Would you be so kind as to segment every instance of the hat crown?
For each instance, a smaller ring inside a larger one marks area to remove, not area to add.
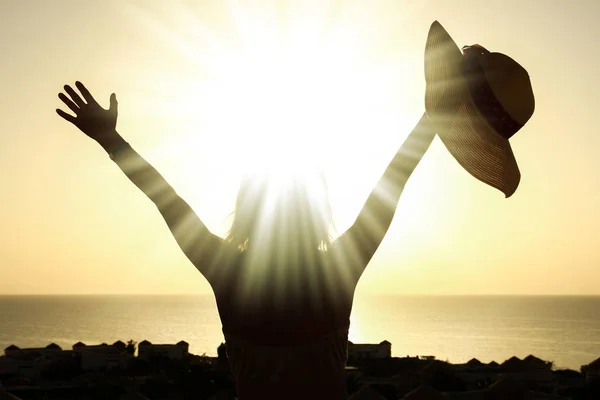
[[[509,115],[513,119],[521,125],[524,125],[530,118],[534,112],[535,104],[532,87],[528,73],[523,67],[507,55],[500,53],[490,53],[488,54],[482,54],[479,58],[479,62],[484,73],[487,82],[494,95]]]
[[[506,55],[499,53],[492,53],[480,45],[473,45],[462,48],[464,53],[461,63],[461,72],[465,79],[473,101],[481,114],[497,133],[506,138],[510,138],[526,123],[533,113],[534,109],[533,93],[527,71],[515,61]]]

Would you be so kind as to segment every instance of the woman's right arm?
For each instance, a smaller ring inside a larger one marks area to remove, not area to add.
[[[402,145],[371,192],[352,226],[332,243],[331,249],[334,257],[340,263],[353,282],[357,282],[369,262],[384,238],[392,222],[400,197],[409,178],[430,145],[435,136],[435,131],[427,117],[424,113],[422,118]]]
[[[83,99],[67,84],[64,88],[70,98],[61,92],[58,97],[75,113],[75,117],[61,110],[56,110],[59,115],[76,126],[88,136],[98,142],[126,175],[156,206],[163,217],[178,244],[184,253],[199,271],[212,283],[214,276],[218,271],[217,267],[218,261],[224,250],[222,239],[211,233],[190,207],[174,190],[163,177],[116,132],[116,122],[118,114],[116,96],[112,94],[110,100],[110,106],[108,110],[103,109],[95,100],[82,83],[78,82],[76,84],[82,95]]]

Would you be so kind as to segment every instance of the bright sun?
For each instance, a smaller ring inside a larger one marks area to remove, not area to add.
[[[182,9],[171,16],[179,23],[158,22],[155,18],[144,17],[159,35],[178,48],[188,61],[198,66],[198,75],[180,76],[170,79],[172,86],[181,87],[166,112],[194,116],[187,135],[168,145],[182,159],[197,159],[199,150],[212,146],[202,156],[210,159],[206,164],[217,165],[224,180],[259,170],[283,176],[291,172],[296,174],[321,168],[328,177],[330,194],[337,225],[343,227],[353,217],[411,127],[418,120],[406,121],[392,84],[404,66],[395,62],[384,65],[365,54],[365,45],[361,38],[365,30],[342,16],[337,23],[327,22],[328,5],[317,6],[313,5],[310,16],[305,12],[289,13],[282,25],[281,18],[267,12],[262,14],[232,6],[231,12],[242,44],[228,47]],[[181,180],[191,182],[197,181],[197,169],[188,168]],[[199,35],[207,39],[211,46],[194,42]],[[222,200],[212,207],[225,209]],[[143,10],[136,9],[136,14],[143,14]],[[204,135],[198,135],[199,125]],[[274,5],[263,9],[277,9]]]

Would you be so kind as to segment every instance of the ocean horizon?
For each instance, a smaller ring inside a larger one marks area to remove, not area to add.
[[[513,356],[522,358],[532,354],[545,360],[554,362],[556,368],[576,369],[600,357],[600,296],[548,295],[356,295],[352,312],[349,339],[356,343],[378,343],[386,339],[392,343],[392,355],[396,357],[428,355],[454,363],[463,363],[475,357],[483,362],[501,362]],[[154,343],[175,343],[183,339],[190,344],[190,353],[216,355],[217,346],[224,340],[213,294],[188,295],[76,294],[58,295],[0,295],[0,348],[4,349],[12,344],[22,347],[43,347],[50,343],[56,343],[64,349],[70,349],[74,343],[81,341],[87,344],[112,343],[117,340],[148,340]]]

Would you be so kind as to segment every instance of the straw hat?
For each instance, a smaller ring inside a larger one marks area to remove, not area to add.
[[[430,27],[425,50],[426,111],[444,145],[458,162],[474,177],[499,190],[509,197],[516,191],[520,180],[520,172],[509,140],[532,116],[535,105],[533,92],[527,71],[515,61],[504,54],[491,52],[479,45],[465,46],[461,51],[440,23],[436,21]]]

